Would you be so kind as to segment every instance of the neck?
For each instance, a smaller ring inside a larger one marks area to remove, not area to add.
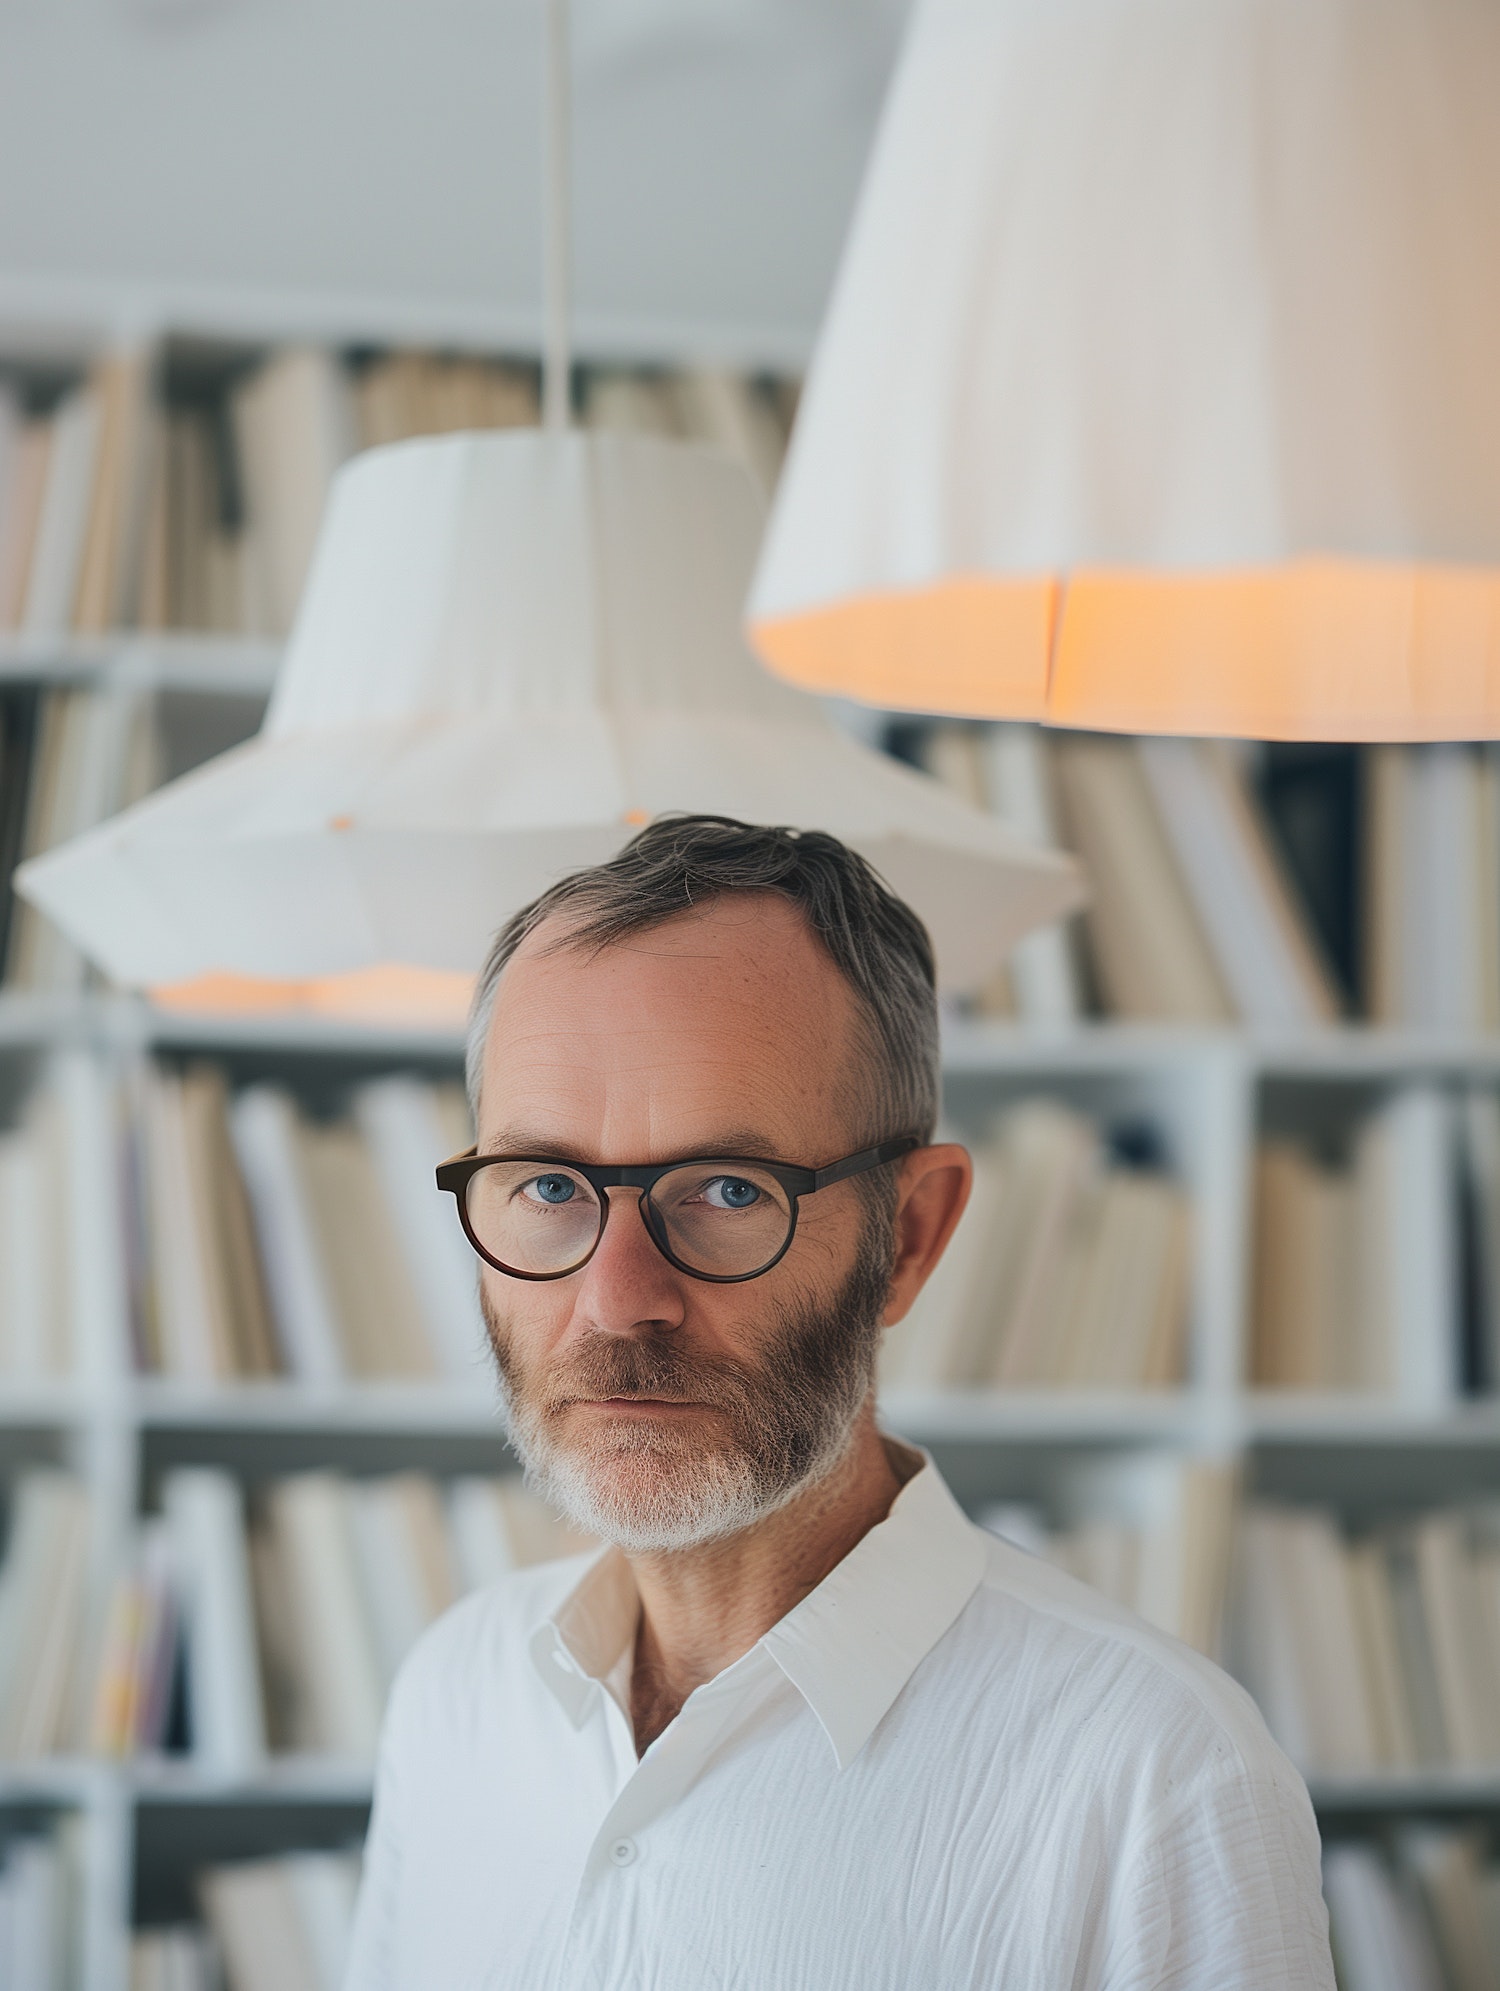
[[[695,1549],[629,1558],[641,1601],[631,1696],[637,1749],[642,1753],[675,1716],[690,1693],[738,1659],[821,1582],[868,1531],[886,1516],[904,1480],[875,1425],[873,1404],[865,1404],[838,1467],[751,1529]]]

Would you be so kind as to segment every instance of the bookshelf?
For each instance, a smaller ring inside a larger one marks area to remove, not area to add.
[[[892,1396],[885,1409],[892,1425],[929,1446],[968,1505],[1019,1499],[1050,1507],[1092,1462],[1133,1453],[1208,1453],[1235,1462],[1252,1491],[1363,1516],[1493,1495],[1500,1486],[1500,1403],[1478,1400],[1427,1413],[1357,1394],[1257,1392],[1243,1384],[1249,1147],[1267,1088],[1369,1089],[1416,1076],[1463,1078],[1500,1071],[1498,1047],[1375,1030],[1326,1031],[1315,1042],[1102,1024],[1063,1033],[963,1021],[949,1028],[944,1061],[950,1117],[971,1132],[1008,1100],[1037,1091],[1104,1113],[1124,1110],[1156,1119],[1193,1201],[1196,1241],[1189,1376],[1184,1388],[1149,1391],[926,1392]],[[87,1481],[104,1514],[132,1515],[165,1470],[215,1463],[248,1482],[316,1467],[360,1474],[415,1468],[442,1475],[502,1469],[505,1453],[485,1394],[443,1383],[363,1383],[316,1389],[280,1380],[212,1385],[130,1374],[125,1354],[111,1172],[102,1166],[81,1184],[79,1315],[90,1347],[116,1353],[86,1379],[5,1384],[0,1390],[0,1452],[8,1476],[39,1460],[69,1465]],[[247,1858],[290,1846],[340,1846],[358,1837],[370,1793],[367,1767],[309,1757],[276,1760],[250,1780],[209,1774],[178,1760],[111,1766],[75,1758],[15,1767],[0,1777],[0,1820],[18,1829],[62,1811],[83,1816],[89,1985],[123,1985],[123,1935],[131,1917],[181,1912],[193,1861]],[[85,993],[57,1001],[11,994],[0,1000],[0,1064],[65,1057],[71,1105],[82,1127],[106,1128],[105,1084],[115,1062],[144,1048],[219,1055],[230,1063],[313,1074],[325,1086],[391,1067],[457,1072],[462,1049],[456,1036],[368,1029],[330,1022],[159,1016],[129,997]],[[1312,1779],[1313,1798],[1329,1829],[1357,1831],[1395,1817],[1500,1821],[1499,1767]]]
[[[1328,1507],[1355,1527],[1500,1495],[1500,1395],[1411,1402],[1398,1391],[1266,1390],[1248,1384],[1257,1141],[1286,1127],[1339,1142],[1359,1117],[1405,1087],[1500,1086],[1500,1035],[1466,1029],[1338,1022],[1299,1028],[1199,1022],[1030,1020],[953,1016],[943,1042],[947,1113],[962,1135],[983,1142],[1003,1116],[1041,1097],[1093,1122],[1149,1130],[1158,1163],[1186,1198],[1192,1237],[1181,1384],[1149,1388],[896,1388],[884,1401],[890,1425],[927,1446],[973,1512],[1019,1502],[1060,1525],[1075,1519],[1078,1492],[1114,1470],[1201,1457],[1230,1467],[1249,1498]],[[71,1134],[67,1204],[75,1374],[0,1378],[0,1477],[8,1488],[28,1468],[61,1465],[85,1483],[99,1521],[87,1591],[96,1608],[139,1516],[155,1507],[165,1477],[183,1468],[217,1467],[246,1487],[317,1470],[361,1478],[414,1470],[441,1480],[504,1471],[507,1457],[487,1390],[434,1379],[302,1384],[284,1377],[212,1381],[134,1372],[118,1150],[118,1094],[125,1074],[151,1060],[219,1065],[234,1085],[269,1079],[326,1102],[389,1072],[455,1080],[463,1062],[458,1036],[291,1016],[227,1017],[168,1013],[85,984],[56,991],[0,989],[0,1133],[38,1086],[57,1098]],[[0,1768],[0,1845],[54,1818],[77,1817],[83,1982],[96,1991],[125,1991],[130,1927],[187,1914],[196,1866],[356,1842],[370,1801],[368,1765],[294,1751],[240,1775],[169,1757],[109,1763],[74,1754]],[[88,687],[139,701],[175,700],[179,762],[252,725],[280,656],[273,640],[178,632],[0,637],[0,687]],[[1500,1762],[1494,1767],[1313,1775],[1313,1799],[1331,1833],[1361,1835],[1403,1820],[1479,1821],[1500,1830]]]

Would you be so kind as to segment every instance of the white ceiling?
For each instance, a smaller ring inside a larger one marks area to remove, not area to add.
[[[139,320],[190,329],[454,338],[534,344],[538,325],[542,0],[0,0],[0,332]],[[804,356],[828,291],[906,0],[575,0],[576,278],[580,346],[599,353],[697,352],[772,362]]]

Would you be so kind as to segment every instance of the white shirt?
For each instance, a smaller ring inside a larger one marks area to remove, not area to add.
[[[615,1551],[515,1575],[462,1603],[426,1635],[398,1677],[386,1723],[347,1991],[994,1991],[1284,1991],[1333,1991],[1315,1826],[1306,1791],[1243,1691],[1212,1665],[1065,1576],[970,1524],[929,1462],[904,1487],[885,1520],[743,1657],[699,1689],[638,1761],[625,1709],[639,1604],[627,1562]]]

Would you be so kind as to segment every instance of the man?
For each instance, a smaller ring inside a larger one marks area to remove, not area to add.
[[[696,817],[657,822],[607,864],[565,880],[503,928],[479,986],[470,1060],[478,1149],[441,1170],[481,1260],[481,1290],[515,1445],[534,1483],[573,1521],[613,1545],[592,1557],[518,1574],[465,1602],[428,1634],[401,1672],[386,1723],[349,1986],[355,1991],[594,1987],[599,1991],[979,1991],[1260,1991],[1333,1985],[1307,1794],[1242,1692],[1205,1660],[967,1521],[927,1459],[878,1430],[871,1393],[880,1331],[910,1308],[960,1217],[971,1178],[962,1148],[936,1144],[937,1034],[930,946],[917,918],[834,838]]]

